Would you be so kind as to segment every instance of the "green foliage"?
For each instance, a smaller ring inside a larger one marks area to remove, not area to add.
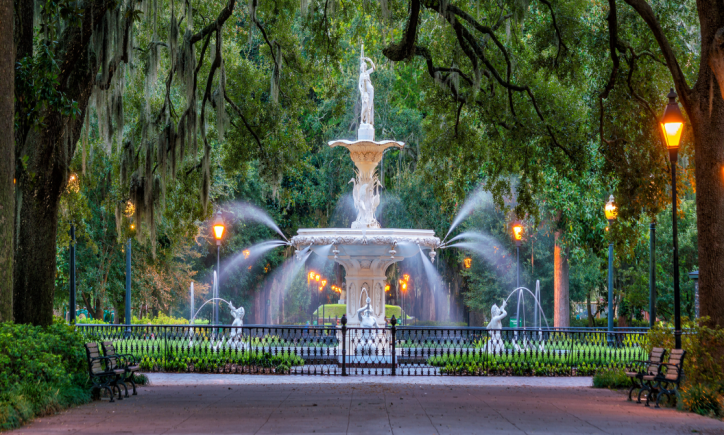
[[[272,373],[281,374],[288,373],[291,367],[304,365],[303,359],[290,351],[285,351],[273,354],[262,350],[251,350],[242,352],[233,351],[229,354],[221,355],[190,356],[183,354],[172,354],[168,356],[153,356],[145,355],[140,357],[142,370],[151,371],[182,372],[217,373]]]
[[[0,324],[0,429],[9,429],[17,427],[37,416],[53,413],[70,406],[88,402],[90,398],[90,385],[88,381],[86,358],[83,345],[84,340],[74,327],[65,324],[57,318],[53,325],[46,327],[40,327],[7,323]]]
[[[631,379],[626,376],[624,368],[608,368],[606,369],[598,370],[593,377],[593,386],[596,388],[605,388],[614,389],[629,388],[631,385]]]
[[[685,409],[701,415],[713,417],[724,417],[724,397],[719,389],[710,385],[694,384],[685,386],[680,389],[681,405]]]
[[[685,357],[684,366],[686,377],[686,383],[692,385],[706,385],[724,390],[724,358],[721,353],[724,348],[724,328],[720,327],[711,328],[708,324],[708,318],[700,318],[694,322],[684,318],[682,322],[683,333],[682,338],[682,348],[687,352]],[[654,347],[662,347],[666,349],[674,349],[673,325],[661,322],[649,331],[648,336],[647,353]]]
[[[135,316],[133,316],[132,324],[138,324],[161,325],[178,325],[187,324],[190,322],[184,318],[178,318],[169,316],[161,312],[156,317],[152,318],[148,317],[144,317],[140,319]],[[195,324],[199,324],[199,320],[195,320]]]

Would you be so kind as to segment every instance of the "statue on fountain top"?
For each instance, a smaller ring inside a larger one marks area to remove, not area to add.
[[[367,297],[365,306],[357,310],[357,316],[360,322],[360,326],[364,328],[379,328],[374,312],[371,306],[371,298]],[[364,292],[367,289],[363,289]]]
[[[374,140],[374,88],[371,81],[370,74],[375,71],[376,67],[371,59],[364,56],[364,46],[362,45],[360,57],[360,73],[358,85],[361,98],[361,102],[360,125],[358,131],[358,140]],[[367,69],[367,61],[372,67]]]

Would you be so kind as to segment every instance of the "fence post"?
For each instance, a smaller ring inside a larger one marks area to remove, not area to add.
[[[343,314],[341,321],[342,327],[341,326],[342,334],[342,376],[347,376],[346,369],[346,343],[347,321],[346,314]]]
[[[391,374],[396,377],[396,335],[397,327],[396,329],[397,320],[393,313],[393,315],[390,321],[391,325],[391,354],[392,370]]]

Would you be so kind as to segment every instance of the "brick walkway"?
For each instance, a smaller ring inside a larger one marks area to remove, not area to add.
[[[586,378],[414,378],[407,382],[402,378],[377,378],[375,384],[369,379],[277,376],[209,375],[151,375],[154,386],[139,388],[139,395],[114,403],[103,400],[40,419],[14,432],[20,434],[209,434],[213,433],[256,434],[459,434],[626,434],[724,434],[724,422],[670,409],[655,409],[629,402],[621,393],[584,387],[542,385],[543,381],[565,383]],[[542,383],[535,386],[513,386],[514,383]]]

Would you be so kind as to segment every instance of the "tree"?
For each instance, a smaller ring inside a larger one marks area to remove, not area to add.
[[[686,13],[687,9],[693,13],[692,4],[675,7],[665,2],[655,4],[657,11],[645,0],[624,0],[645,23],[655,39],[690,123],[686,127],[691,129],[694,144],[698,241],[699,280],[701,315],[709,317],[714,325],[724,325],[724,186],[721,181],[721,168],[724,163],[724,35],[724,5],[714,0],[700,0],[696,2],[697,23],[693,26],[694,30],[698,27],[698,44],[698,68],[688,78],[679,61],[684,55],[679,44],[672,44],[671,35],[676,29],[664,22],[664,14],[668,15],[669,23],[676,15]],[[619,35],[619,23],[617,19],[617,4],[615,0],[609,0],[610,11],[608,20],[610,51],[613,66],[608,88],[614,88],[620,54],[630,49]],[[658,132],[655,116],[648,128]],[[688,85],[691,78],[696,80],[692,88]],[[616,140],[607,143],[614,148]]]
[[[0,322],[12,320],[13,272],[13,248],[15,191],[14,186],[15,147],[13,142],[14,118],[13,84],[15,57],[15,50],[12,31],[14,18],[13,13],[13,0],[0,0],[0,7],[0,36],[0,75],[4,78],[0,82],[0,129],[3,133],[0,138]]]
[[[724,6],[712,0],[680,2],[627,0],[626,20],[618,18],[618,1],[608,0],[608,7],[571,1],[505,2],[475,10],[473,2],[457,4],[435,0],[410,0],[401,38],[383,51],[390,60],[399,61],[421,58],[428,73],[449,96],[440,109],[454,115],[446,116],[448,136],[474,150],[477,144],[465,137],[465,110],[475,112],[484,123],[489,140],[497,135],[507,157],[520,148],[524,157],[513,158],[524,181],[535,191],[536,179],[530,168],[531,155],[542,156],[549,165],[573,168],[575,173],[585,172],[583,141],[592,131],[575,132],[576,117],[566,113],[576,106],[554,87],[571,86],[571,79],[591,72],[595,78],[605,70],[608,76],[598,93],[601,151],[607,160],[607,172],[618,175],[612,185],[619,184],[621,196],[630,199],[623,217],[634,218],[644,212],[653,216],[664,206],[668,166],[658,124],[657,105],[665,93],[657,86],[666,81],[661,68],[666,68],[689,118],[694,148],[698,222],[700,234],[699,250],[702,315],[709,316],[714,324],[724,325],[724,188],[721,182],[721,168],[724,158],[721,135],[724,131],[724,49]],[[613,67],[597,65],[594,55],[607,50]],[[609,39],[600,38],[600,28],[594,22],[606,15]],[[521,195],[518,208],[531,207],[530,196]],[[529,54],[525,48],[529,40],[541,54]],[[632,104],[638,106],[632,123],[630,117]],[[498,90],[503,98],[486,99]],[[692,88],[688,84],[692,75],[697,80]],[[639,28],[642,19],[650,33]],[[429,15],[439,18],[433,27]],[[574,49],[569,41],[582,42]],[[509,42],[511,30],[518,37]],[[691,70],[698,57],[698,71]],[[521,33],[534,38],[522,40]],[[650,45],[652,34],[656,49]],[[497,168],[507,165],[496,161]],[[511,143],[516,138],[522,146]]]
[[[48,325],[52,320],[59,200],[68,182],[69,168],[93,95],[100,129],[110,145],[114,128],[123,132],[123,97],[126,67],[134,53],[132,30],[143,14],[135,8],[137,1],[96,0],[76,1],[60,0],[41,3],[37,1],[16,1],[17,28],[15,33],[18,65],[15,81],[16,120],[15,143],[17,195],[15,218],[18,222],[14,263],[14,313],[16,322]],[[166,101],[170,101],[170,84],[176,69],[187,78],[188,107],[180,121],[190,132],[185,140],[196,148],[198,119],[203,123],[206,104],[210,102],[214,73],[223,65],[221,54],[221,29],[232,13],[236,1],[229,0],[214,20],[195,32],[191,1],[185,10],[186,30],[177,61],[174,51],[178,48],[178,26],[171,0],[172,27],[169,38],[174,67],[167,82]],[[154,194],[154,147],[145,139],[136,149],[130,141],[123,145],[123,157],[128,158],[123,166],[129,177],[121,183],[135,201],[137,217],[145,219],[149,226],[153,245],[153,208],[161,193]],[[199,112],[196,97],[198,74],[212,35],[216,35],[215,58],[210,69]],[[185,143],[167,139],[177,130],[173,127],[161,129],[158,159],[165,171],[166,155],[184,151]],[[204,157],[199,165],[204,172],[201,190],[208,199],[210,147],[204,135]],[[150,68],[146,76],[155,80],[156,51],[160,42],[152,39],[147,50]],[[152,12],[153,39],[156,35],[156,20],[159,10],[158,1],[143,1],[145,12]],[[201,53],[201,63],[197,64],[194,46],[200,42],[204,43]],[[164,105],[158,119],[167,119],[172,108]],[[120,152],[120,138],[116,142]]]

